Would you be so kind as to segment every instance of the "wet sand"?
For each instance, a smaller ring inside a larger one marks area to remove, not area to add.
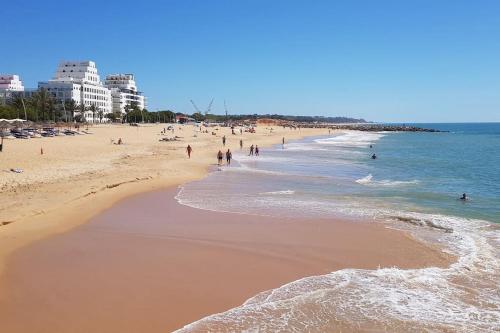
[[[0,282],[0,321],[3,332],[169,332],[208,315],[235,307],[256,294],[306,276],[321,274],[344,268],[368,268],[387,267],[414,268],[428,266],[446,266],[450,260],[438,250],[429,248],[398,231],[390,230],[372,222],[331,220],[296,220],[204,211],[180,205],[174,199],[176,188],[142,194],[124,200],[86,223],[66,232],[38,241],[18,250],[11,256]]]
[[[308,136],[326,135],[326,129],[309,129],[293,130],[275,126],[272,131],[268,125],[257,126],[255,134],[246,132],[233,136],[229,127],[209,127],[216,135],[199,132],[200,128],[192,125],[164,124],[142,124],[138,127],[118,124],[101,124],[89,127],[91,134],[22,140],[5,140],[0,159],[0,275],[3,274],[4,265],[13,251],[45,237],[67,231],[76,226],[87,222],[91,218],[120,200],[135,194],[161,189],[206,177],[209,166],[214,164],[217,151],[223,148],[222,135],[227,137],[225,149],[238,150],[240,138],[246,150],[252,144],[264,147],[280,143],[283,137],[290,141]],[[193,149],[192,159],[187,158],[186,147],[189,143]],[[165,127],[175,125],[175,132],[161,133]],[[159,141],[159,139],[171,138],[177,135],[177,141]],[[21,168],[23,173],[10,172],[10,168]],[[119,138],[123,139],[123,145],[112,144]]]

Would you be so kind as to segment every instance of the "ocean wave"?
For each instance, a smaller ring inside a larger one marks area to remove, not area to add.
[[[284,190],[280,191],[276,191],[264,192],[258,194],[265,195],[291,195],[295,194],[295,191],[291,190]]]
[[[331,145],[351,148],[360,147],[367,147],[380,139],[386,135],[378,132],[345,132],[343,134],[329,138],[319,139],[314,140],[316,143],[324,145]]]
[[[313,144],[301,143],[290,143],[285,146],[285,150],[292,151],[326,151],[329,149],[319,147]]]
[[[383,223],[389,227],[410,232],[415,238],[431,244],[437,244],[456,259],[448,268],[432,267],[420,269],[410,269],[386,268],[373,270],[345,269],[322,275],[304,278],[261,293],[249,299],[240,306],[221,313],[208,316],[182,328],[178,332],[212,331],[223,332],[285,331],[290,332],[360,331],[475,332],[500,332],[500,294],[497,289],[500,284],[500,230],[489,222],[452,216],[418,212],[419,208],[411,209],[405,204],[394,209],[392,204],[376,197],[363,198],[317,193],[313,196],[304,195],[297,186],[299,196],[292,189],[256,193],[246,192],[239,195],[237,200],[217,194],[217,198],[197,197],[196,193],[177,199],[185,204],[204,209],[218,207],[217,211],[229,211],[243,213],[252,212],[298,216],[320,217],[345,215],[368,218]],[[318,145],[333,145],[340,150],[344,147],[364,147],[381,138],[382,133],[361,133],[354,135],[348,133],[342,136],[314,141]],[[404,186],[418,184],[418,180],[399,181],[393,180],[376,180],[369,174],[355,182],[365,186]],[[306,143],[301,146],[297,144],[297,149],[308,149],[314,144]],[[249,171],[254,173],[256,169],[239,170],[233,172]],[[274,188],[288,188],[288,184]]]
[[[379,331],[490,332],[500,330],[500,295],[498,291],[500,264],[497,251],[499,244],[494,230],[490,229],[488,222],[441,215],[379,211],[380,217],[391,217],[398,223],[403,219],[427,222],[411,224],[417,230],[437,230],[433,233],[458,260],[445,268],[432,267],[420,269],[385,268],[376,270],[344,269],[324,275],[307,277],[259,294],[249,299],[240,306],[225,312],[209,316],[186,326],[177,332],[210,331],[228,332],[233,331],[270,331],[313,332],[369,329]]]
[[[405,181],[383,180],[377,180],[379,181],[373,180],[372,174],[370,174],[366,176],[355,181],[356,183],[369,186],[393,186],[410,185],[414,185],[419,183],[419,181],[417,180]]]

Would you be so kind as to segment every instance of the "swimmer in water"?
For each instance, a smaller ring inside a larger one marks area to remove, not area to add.
[[[468,200],[466,193],[463,193],[461,197],[460,196],[460,200],[464,201]]]

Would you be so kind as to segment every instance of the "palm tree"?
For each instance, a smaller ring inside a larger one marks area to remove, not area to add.
[[[84,103],[83,102],[78,105],[79,115],[78,119],[79,118],[81,122],[86,122],[85,112],[89,110],[89,107],[86,107]]]
[[[53,97],[45,88],[41,88],[34,94],[33,95],[31,99],[31,103],[35,108],[41,115],[42,120],[46,120],[46,112],[50,119],[50,111],[53,111],[54,101]]]
[[[132,109],[128,103],[127,105],[125,105],[124,109],[125,113],[125,117],[127,123],[128,121],[128,115],[129,113]]]
[[[92,112],[93,117],[92,122],[95,123],[96,114],[98,110],[97,109],[95,105],[93,103],[89,108],[88,110]]]
[[[78,106],[75,101],[76,100],[71,99],[66,101],[65,102],[64,104],[66,112],[69,112],[71,121],[73,121],[75,112],[78,108]]]
[[[24,110],[22,97],[21,93],[15,93],[11,96],[13,97],[8,101],[8,104],[14,108],[17,112],[17,118],[20,118],[20,115],[19,117],[21,111]],[[26,119],[26,115],[25,113],[25,117]]]

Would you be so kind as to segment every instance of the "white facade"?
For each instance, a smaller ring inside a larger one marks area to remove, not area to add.
[[[6,74],[0,74],[0,91],[24,91],[24,87],[18,75]]]
[[[93,122],[100,122],[99,114],[101,110],[104,116],[112,111],[112,106],[111,91],[102,84],[96,67],[94,61],[64,61],[59,64],[53,79],[46,82],[40,82],[38,87],[47,89],[54,97],[58,102],[62,103],[73,99],[79,107],[83,104],[88,108],[94,105],[97,111],[94,115],[92,111],[85,111],[83,115],[86,121]]]
[[[113,112],[125,114],[125,109],[126,105],[131,106],[133,102],[138,104],[137,105],[142,111],[146,106],[146,100],[142,93],[137,90],[135,79],[133,74],[113,74],[107,76],[105,82],[105,86],[111,90],[112,100],[112,104]]]
[[[12,93],[24,91],[24,87],[18,75],[8,74],[0,74],[0,97],[1,101],[5,102],[12,97]]]

